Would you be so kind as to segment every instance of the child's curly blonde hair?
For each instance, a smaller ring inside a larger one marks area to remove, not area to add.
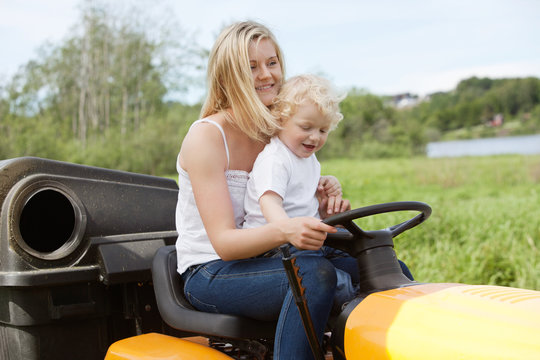
[[[303,74],[288,79],[282,87],[279,93],[275,99],[272,108],[272,113],[276,118],[280,119],[280,123],[283,124],[293,116],[297,112],[297,107],[306,101],[309,101],[315,104],[320,112],[329,122],[330,131],[335,129],[339,123],[343,118],[339,108],[339,103],[346,97],[346,93],[338,93],[329,81],[321,77],[310,74]]]

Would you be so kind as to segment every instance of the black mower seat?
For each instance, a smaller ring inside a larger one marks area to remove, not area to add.
[[[161,316],[168,325],[178,330],[211,337],[219,337],[235,339],[272,339],[275,333],[276,323],[272,322],[258,321],[253,319],[237,316],[202,312],[195,309],[186,299],[183,292],[183,282],[181,277],[177,272],[177,264],[176,249],[174,245],[159,248],[154,257],[152,267],[152,275],[157,305]]]

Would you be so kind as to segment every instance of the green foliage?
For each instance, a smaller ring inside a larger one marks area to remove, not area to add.
[[[178,84],[189,83],[192,74],[196,75],[202,52],[179,28],[172,26],[167,16],[160,18],[164,25],[157,24],[151,18],[144,18],[144,12],[135,10],[119,16],[113,4],[101,0],[83,3],[80,20],[67,39],[58,45],[46,45],[41,48],[39,60],[30,60],[8,83],[0,85],[0,127],[3,137],[0,147],[0,158],[10,158],[28,155],[89,164],[125,170],[153,173],[174,169],[174,152],[178,151],[180,137],[187,125],[197,118],[198,108],[189,106],[170,106],[163,100],[169,90],[180,92],[186,89]],[[177,85],[171,84],[172,75]]]
[[[339,157],[385,158],[404,157],[424,154],[426,144],[431,141],[448,140],[528,134],[540,132],[540,79],[533,78],[496,80],[475,77],[461,81],[453,92],[432,94],[430,98],[411,108],[397,110],[392,103],[383,98],[354,89],[340,105],[344,118],[335,131],[331,133],[327,143],[319,154],[319,158],[324,159]],[[497,113],[502,115],[505,120],[501,127],[487,126]]]
[[[158,14],[159,20],[149,18],[142,9],[131,8],[122,14],[117,12],[113,2],[97,0],[82,4],[80,18],[67,38],[60,44],[42,46],[38,59],[30,61],[5,84],[0,84],[0,159],[29,155],[152,174],[174,171],[174,160],[181,141],[189,125],[198,117],[199,105],[190,106],[165,100],[171,93],[180,94],[199,79],[202,61],[208,54],[168,18],[167,14]],[[432,141],[540,133],[540,78],[511,79],[472,78],[461,81],[453,92],[433,94],[416,106],[404,109],[397,109],[390,98],[378,96],[353,88],[340,106],[345,118],[330,135],[326,145],[318,154],[319,159],[343,158],[405,158],[424,154],[426,144]],[[501,127],[485,126],[499,113],[506,119]]]
[[[540,290],[540,228],[538,224],[540,213],[540,156],[499,156],[493,157],[442,159],[411,158],[407,159],[357,160],[350,159],[330,160],[322,163],[324,173],[336,175],[342,183],[345,197],[350,199],[354,208],[380,203],[395,201],[424,201],[433,208],[432,216],[423,224],[407,232],[395,239],[397,253],[411,268],[417,280],[427,282],[460,282],[472,284],[492,284],[519,287]],[[415,214],[392,213],[359,220],[358,225],[368,230],[383,228],[405,220]]]
[[[428,124],[444,132],[460,129],[466,129],[476,126],[486,127],[486,122],[491,121],[496,114],[502,114],[507,121],[531,116],[532,112],[540,103],[540,79],[532,78],[500,79],[496,80],[473,77],[460,82],[454,92],[433,94],[428,101],[422,103],[417,107],[409,111],[409,116],[415,117],[426,120]],[[526,131],[540,132],[540,127],[535,126]],[[493,136],[489,132],[486,136]],[[510,130],[509,134],[516,133]]]

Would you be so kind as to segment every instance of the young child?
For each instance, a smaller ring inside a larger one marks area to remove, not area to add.
[[[341,189],[336,179],[332,177],[320,177],[321,166],[314,154],[324,146],[330,131],[334,129],[343,117],[339,110],[339,104],[345,96],[337,94],[328,81],[315,75],[301,75],[289,79],[283,86],[274,103],[272,111],[275,116],[280,119],[281,130],[270,141],[256,159],[248,181],[244,205],[246,213],[243,228],[252,228],[287,218],[303,216],[311,216],[323,219],[332,214],[350,210],[350,201],[341,198]],[[355,295],[349,272],[335,268],[338,281],[335,302],[339,305],[351,299]],[[330,259],[348,256],[342,252],[324,246],[316,251],[303,251],[301,255],[313,255],[324,256]],[[270,251],[266,256],[280,256],[276,251]],[[331,203],[333,206],[320,208],[319,203],[324,204]],[[292,253],[298,251],[291,246]]]

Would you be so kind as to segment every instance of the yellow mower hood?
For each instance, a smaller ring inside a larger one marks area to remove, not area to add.
[[[540,292],[499,286],[482,286],[455,284],[422,284],[374,293],[366,297],[351,313],[346,323],[345,336],[345,350],[347,359],[519,359],[540,359]]]

